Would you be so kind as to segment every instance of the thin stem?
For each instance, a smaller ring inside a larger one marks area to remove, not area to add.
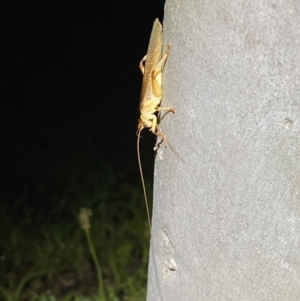
[[[94,262],[96,268],[98,281],[99,285],[98,293],[100,298],[100,300],[106,300],[104,291],[103,280],[103,276],[99,261],[96,255],[95,249],[91,238],[89,229],[88,229],[85,231],[89,247],[92,258]]]

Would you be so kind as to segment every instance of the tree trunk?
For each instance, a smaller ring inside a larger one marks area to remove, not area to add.
[[[153,226],[149,268],[148,301],[167,300],[174,301],[257,300],[300,300],[300,1],[279,1],[256,0],[250,1],[217,1],[167,0],[165,8],[164,33],[164,45],[169,42],[173,45],[163,76],[164,96],[162,106],[172,106],[177,110],[175,115],[170,114],[161,121],[161,128],[168,138],[169,148],[159,147],[156,158],[154,188]]]

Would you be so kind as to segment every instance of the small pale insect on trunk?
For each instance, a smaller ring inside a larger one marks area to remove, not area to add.
[[[149,209],[141,163],[139,147],[141,130],[148,127],[151,132],[162,139],[159,144],[163,143],[167,145],[166,137],[159,128],[159,125],[156,113],[165,110],[167,114],[169,112],[175,113],[174,109],[170,107],[160,107],[163,92],[162,91],[162,74],[165,62],[169,54],[171,45],[169,43],[165,53],[162,57],[162,26],[158,19],[155,19],[151,33],[147,53],[141,61],[139,66],[143,74],[142,87],[140,99],[140,117],[137,132],[138,137],[137,140],[137,147],[138,161],[141,177],[149,225],[150,233],[151,235],[151,225]]]

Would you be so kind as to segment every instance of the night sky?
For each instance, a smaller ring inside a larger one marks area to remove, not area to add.
[[[164,5],[163,0],[149,1],[132,1],[72,1],[70,5],[60,1],[40,2],[8,2],[2,6],[0,18],[2,23],[1,44],[2,72],[0,112],[1,123],[1,164],[2,168],[1,185],[14,190],[15,173],[20,162],[34,164],[38,161],[40,152],[51,154],[52,150],[84,148],[93,151],[104,164],[113,164],[122,170],[130,169],[138,177],[138,167],[136,161],[136,131],[139,114],[138,107],[142,76],[138,66],[140,60],[145,54],[153,22],[156,17],[163,21]],[[151,149],[148,153],[151,158],[153,139],[145,132],[142,143],[144,148]],[[67,151],[61,156],[68,156]]]

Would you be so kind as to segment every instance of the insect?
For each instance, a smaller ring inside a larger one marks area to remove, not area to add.
[[[174,108],[168,107],[160,107],[162,96],[162,74],[165,63],[169,55],[171,46],[169,43],[165,53],[162,57],[162,26],[158,19],[155,19],[152,29],[149,43],[147,53],[140,62],[139,67],[143,74],[142,86],[140,100],[140,118],[138,123],[137,136],[137,147],[138,161],[142,182],[143,190],[145,201],[150,232],[151,234],[151,227],[150,216],[147,197],[141,164],[139,147],[141,131],[145,128],[149,128],[152,133],[161,138],[160,145],[163,141],[167,146],[166,136],[160,130],[156,112],[163,111],[175,113]]]

